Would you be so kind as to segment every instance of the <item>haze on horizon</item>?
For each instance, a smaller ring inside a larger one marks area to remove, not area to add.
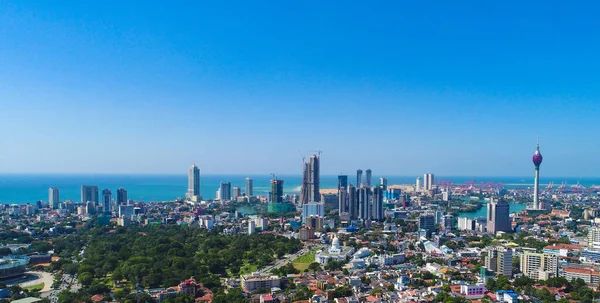
[[[195,162],[204,174],[301,174],[301,155],[322,149],[322,174],[331,175],[369,168],[377,175],[417,176],[427,172],[448,176],[533,176],[532,158],[538,133],[543,160],[541,176],[599,177],[600,130],[600,56],[600,26],[596,14],[599,4],[579,7],[559,2],[446,3],[346,2],[342,5],[317,1],[282,3],[264,1],[216,3],[139,1],[121,2],[52,1],[0,1],[0,173],[159,173],[182,174]]]

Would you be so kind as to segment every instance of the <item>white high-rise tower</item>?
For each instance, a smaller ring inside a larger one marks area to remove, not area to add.
[[[186,198],[193,200],[199,200],[200,198],[200,173],[199,169],[196,165],[192,165],[189,169],[188,174],[188,190],[186,194]]]

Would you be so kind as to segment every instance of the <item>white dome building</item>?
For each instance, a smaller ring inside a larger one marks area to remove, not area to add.
[[[327,251],[321,250],[317,252],[315,258],[315,262],[325,265],[330,261],[345,261],[355,252],[353,247],[340,246],[340,242],[336,235],[332,242],[332,244]]]

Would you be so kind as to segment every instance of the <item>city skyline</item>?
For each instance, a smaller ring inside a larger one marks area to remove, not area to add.
[[[531,166],[526,165],[536,134],[540,134],[546,157],[542,173],[552,176],[598,176],[600,164],[590,160],[600,153],[600,145],[593,138],[597,135],[600,92],[597,81],[600,47],[588,38],[600,35],[592,10],[518,3],[520,10],[496,3],[458,4],[454,3],[353,3],[342,8],[326,3],[306,3],[300,8],[288,3],[186,4],[147,4],[142,11],[133,3],[106,4],[72,2],[59,6],[37,1],[0,3],[0,26],[2,30],[0,88],[0,125],[2,141],[10,144],[0,160],[0,173],[175,173],[196,162],[204,173],[240,174],[269,173],[286,174],[299,173],[300,155],[323,150],[322,174],[348,173],[350,167],[368,168],[385,175],[419,175],[431,171],[437,175],[530,176]],[[102,124],[92,117],[105,117]]]

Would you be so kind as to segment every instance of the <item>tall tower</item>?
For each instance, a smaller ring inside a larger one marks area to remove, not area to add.
[[[372,211],[373,219],[377,221],[381,221],[384,219],[383,204],[383,185],[379,185],[373,188],[372,207]]]
[[[53,209],[58,209],[59,207],[60,200],[59,199],[59,189],[56,187],[50,187],[49,190],[49,206]]]
[[[309,164],[310,171],[309,176],[309,187],[310,185],[309,197],[311,202],[318,202],[321,200],[320,189],[320,155],[313,155],[310,157]]]
[[[346,175],[338,175],[338,190],[341,190],[343,188],[347,188],[348,186],[348,176]]]
[[[372,177],[372,173],[371,169],[367,169],[366,172],[366,176],[365,185],[370,188],[371,186]]]
[[[543,158],[539,150],[539,138],[536,146],[536,150],[532,158],[533,163],[535,167],[534,193],[533,204],[533,209],[540,209],[539,200],[539,168],[542,162]]]
[[[357,172],[356,186],[357,188],[361,186],[362,184],[362,175],[363,171],[360,169],[358,169]]]
[[[110,189],[103,189],[102,194],[102,201],[103,209],[104,213],[108,213],[112,212],[115,208],[112,204],[112,193]]]
[[[245,180],[245,186],[246,196],[248,197],[252,197],[253,195],[253,181],[251,178],[247,177]]]
[[[273,179],[272,181],[271,179],[271,203],[282,203],[283,201],[283,186],[284,180]]]
[[[227,201],[231,200],[231,183],[229,182],[221,182],[220,185],[220,200],[223,201]]]
[[[188,173],[188,190],[185,196],[189,199],[198,199],[200,196],[200,172],[198,167],[194,164],[189,168]]]
[[[117,199],[116,201],[117,205],[127,205],[128,201],[127,191],[123,188],[119,188],[118,190],[117,188]]]
[[[81,188],[81,203],[93,202],[95,204],[93,205],[98,205],[99,201],[99,197],[98,188],[99,187],[95,186],[82,185]]]

